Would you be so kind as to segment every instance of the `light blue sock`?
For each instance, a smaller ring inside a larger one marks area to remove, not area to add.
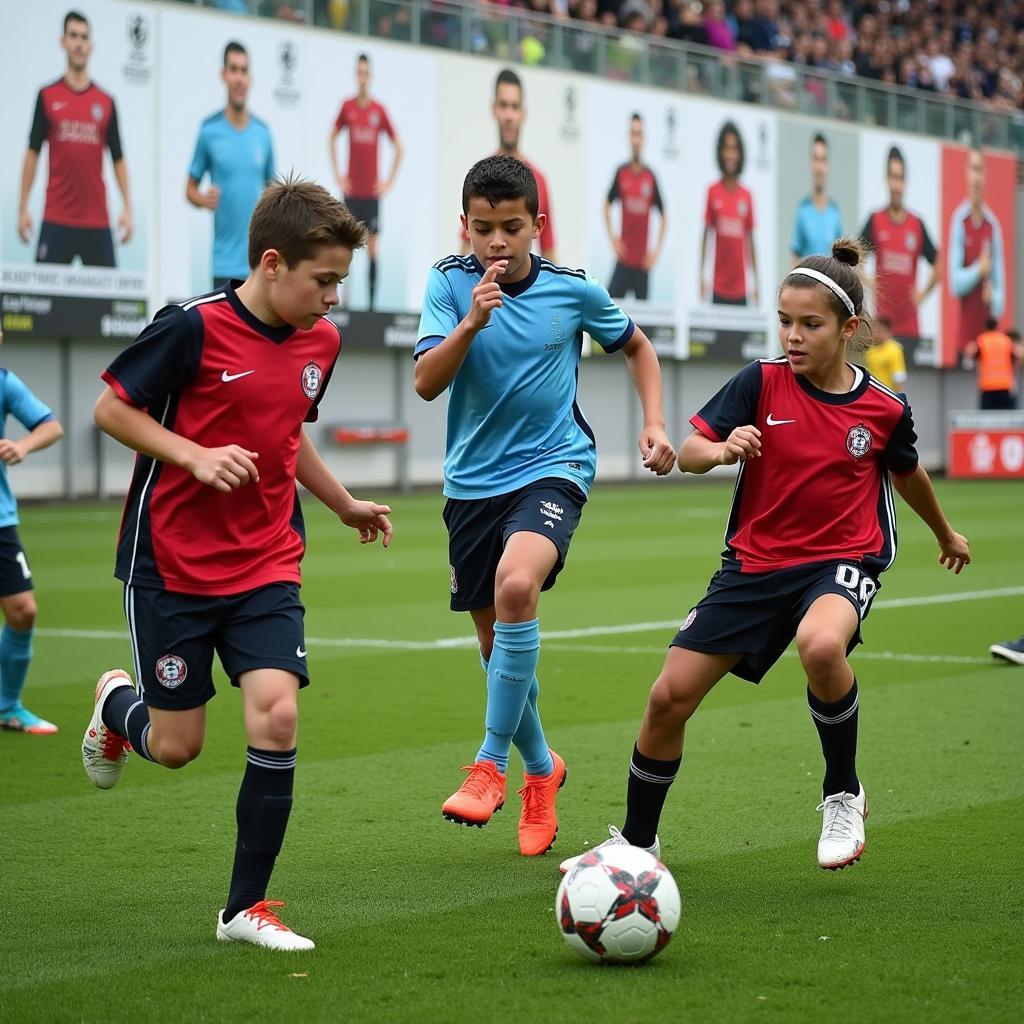
[[[537,703],[539,694],[539,683],[535,673],[531,683],[527,700],[518,729],[512,738],[512,743],[523,758],[525,771],[532,775],[549,775],[554,769],[553,762],[540,719]],[[481,653],[481,664],[486,675],[488,671],[488,662]]]
[[[18,705],[27,675],[33,652],[32,647],[33,629],[23,631],[13,629],[6,624],[0,632],[0,709],[7,710]]]
[[[496,622],[494,628],[495,640],[488,668],[488,694],[485,721],[486,730],[483,743],[476,757],[476,761],[488,760],[493,762],[502,773],[506,772],[510,747],[523,715],[539,656],[539,621],[534,619],[523,623]]]

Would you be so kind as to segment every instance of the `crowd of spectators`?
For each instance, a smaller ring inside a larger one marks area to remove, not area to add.
[[[620,47],[643,47],[643,36],[699,44],[740,56],[763,59],[778,69],[778,79],[785,81],[785,66],[798,65],[808,69],[896,84],[936,95],[978,102],[1005,112],[1024,109],[1024,4],[1016,0],[479,0],[480,12],[506,16],[520,24],[520,57],[530,63],[542,63],[550,32],[542,15],[559,20],[567,30],[585,21],[615,32]],[[366,4],[374,34],[404,37],[402,4],[374,0],[314,0],[315,20],[346,29]],[[442,0],[427,5],[430,14],[424,41],[450,46],[465,22]],[[304,0],[205,0],[213,5],[300,20],[308,9]],[[476,27],[478,49],[494,52],[489,24]],[[572,33],[573,45],[586,62],[587,33]]]

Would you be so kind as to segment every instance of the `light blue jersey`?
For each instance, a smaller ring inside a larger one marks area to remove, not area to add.
[[[274,177],[275,169],[271,136],[268,126],[250,113],[247,126],[240,130],[231,125],[223,110],[206,119],[201,125],[188,175],[198,183],[209,172],[211,182],[220,189],[219,202],[214,214],[213,274],[215,278],[246,278],[249,272],[248,255],[248,227],[253,210],[266,184]]]
[[[597,471],[595,437],[577,402],[578,372],[584,330],[609,353],[622,348],[634,334],[634,324],[612,301],[606,289],[581,270],[567,269],[533,255],[531,272],[523,281],[503,287],[503,307],[492,312],[489,325],[478,333],[449,389],[444,495],[459,499],[478,499],[508,493],[543,477],[571,480],[587,493]],[[416,357],[441,343],[471,310],[473,290],[481,280],[483,268],[473,255],[443,259],[430,270],[415,352]]]
[[[791,252],[800,259],[817,254],[830,255],[833,243],[842,236],[842,225],[840,213],[835,203],[831,199],[824,210],[818,210],[811,197],[805,197],[798,206],[790,246]]]
[[[42,423],[55,418],[52,410],[37,398],[22,380],[9,370],[0,369],[0,437],[4,436],[7,417],[12,415],[29,432]],[[0,460],[0,527],[18,525],[17,503],[10,489],[7,477],[7,465]]]

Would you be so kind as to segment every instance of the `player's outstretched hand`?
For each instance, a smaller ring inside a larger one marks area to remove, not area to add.
[[[393,527],[388,517],[391,511],[389,506],[363,500],[355,500],[339,517],[343,523],[359,532],[360,543],[364,544],[376,542],[378,535],[382,535],[382,543],[385,548],[389,547],[393,534]]]
[[[479,330],[487,326],[490,320],[492,310],[503,306],[502,293],[496,278],[507,269],[508,263],[505,259],[493,263],[488,267],[483,275],[479,284],[472,291],[472,306],[467,318],[474,329]]]
[[[644,429],[639,438],[638,444],[643,460],[643,466],[659,476],[668,475],[674,468],[677,454],[663,429],[654,427]]]
[[[730,434],[724,443],[722,458],[722,465],[732,465],[740,461],[747,461],[761,456],[761,433],[759,429],[751,425],[736,427]]]
[[[259,457],[258,453],[247,450],[237,445],[229,445],[220,448],[203,449],[190,469],[193,474],[199,481],[224,493],[228,493],[249,483],[259,483],[259,474],[255,462]]]
[[[959,575],[963,568],[971,562],[968,540],[964,536],[954,532],[948,540],[940,543],[939,564]]]

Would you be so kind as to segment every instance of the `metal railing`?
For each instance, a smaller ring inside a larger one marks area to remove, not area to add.
[[[628,82],[739,102],[754,103],[843,122],[870,125],[1012,151],[1024,159],[1024,111],[1003,112],[978,104],[866,79],[811,69],[790,62],[747,56],[535,13],[526,10],[452,0],[265,0],[177,0],[199,6],[281,18],[381,39],[436,47],[530,65],[597,75],[608,80]]]

